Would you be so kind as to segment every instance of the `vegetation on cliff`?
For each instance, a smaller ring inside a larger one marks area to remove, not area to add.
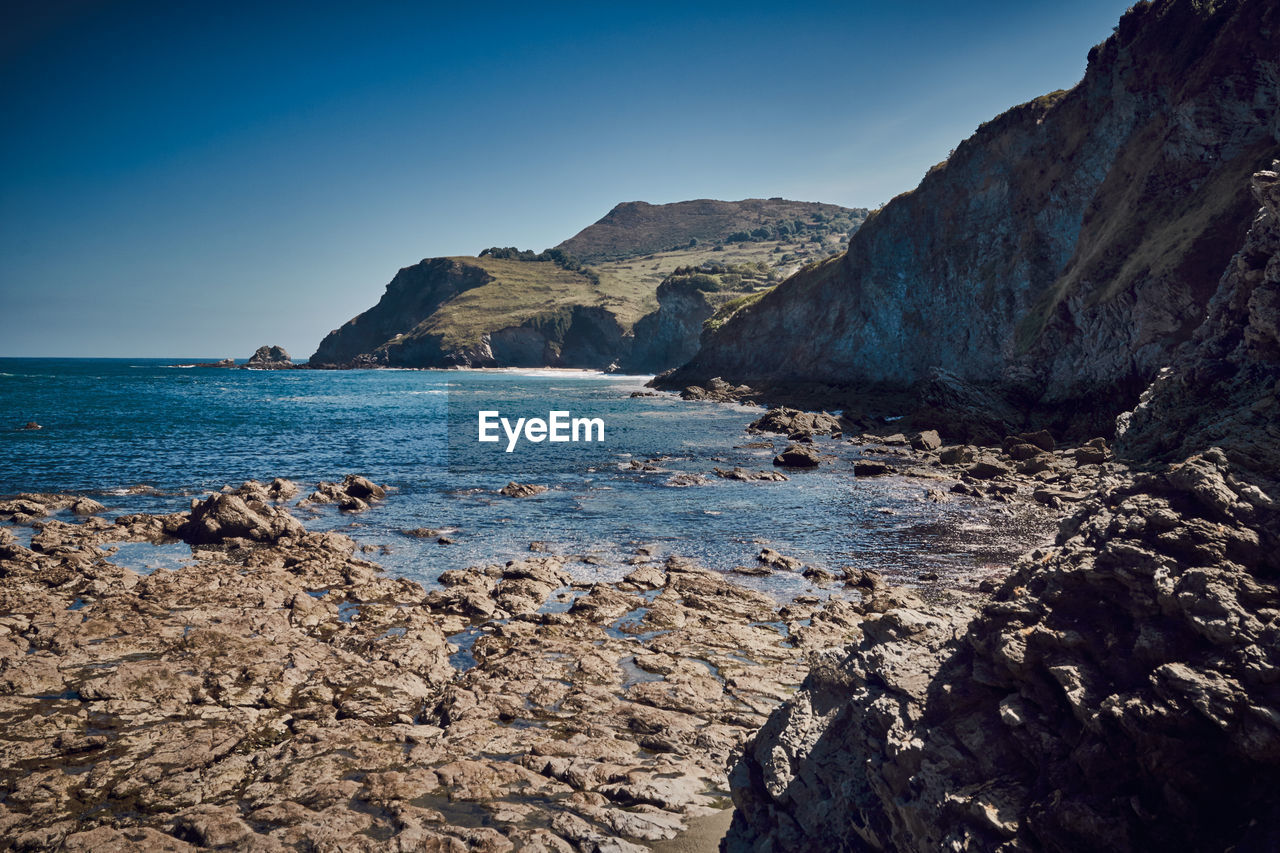
[[[750,268],[749,276],[786,275],[807,261],[840,251],[867,212],[829,205],[779,200],[731,202],[686,202],[668,205],[624,204],[572,239],[542,252],[512,247],[490,247],[477,256],[427,260],[399,272],[378,304],[327,336],[311,359],[311,365],[484,366],[500,365],[605,367],[628,362],[656,371],[676,366],[696,353],[701,317],[695,323],[679,322],[687,340],[644,341],[646,325],[636,329],[641,318],[659,311],[659,286],[677,271],[705,267],[725,279],[708,292],[732,289],[744,274],[729,268]],[[634,360],[630,354],[637,337],[646,355]],[[663,334],[672,334],[677,326],[666,323]],[[754,291],[755,285],[744,285],[741,292]],[[641,218],[626,212],[644,209]]]

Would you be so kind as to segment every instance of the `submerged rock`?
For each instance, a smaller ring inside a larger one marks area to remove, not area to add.
[[[789,477],[777,471],[753,471],[739,467],[728,470],[717,467],[713,469],[716,475],[724,479],[749,482],[754,481],[786,481]]]

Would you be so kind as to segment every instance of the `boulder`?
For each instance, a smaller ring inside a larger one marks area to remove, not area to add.
[[[791,444],[773,459],[774,466],[798,468],[813,468],[820,466],[820,454],[812,446],[797,444]]]
[[[824,412],[807,412],[784,407],[770,409],[766,413],[749,424],[747,428],[748,432],[768,432],[786,435],[801,434],[831,434],[841,432],[842,428],[840,418]]]
[[[943,448],[939,454],[939,460],[942,464],[953,465],[970,463],[974,460],[975,456],[974,448],[968,445],[958,445]]]
[[[1016,461],[1023,461],[1039,455],[1045,451],[1039,446],[1019,441],[1010,445],[1006,448],[1005,453],[1011,458]]]
[[[236,494],[215,494],[202,501],[193,499],[190,518],[176,530],[177,536],[190,544],[216,544],[232,538],[248,539],[260,542],[275,542],[285,537],[295,538],[305,533],[303,525],[285,510],[256,501],[247,502]]]
[[[939,449],[942,445],[941,438],[936,430],[926,430],[913,435],[910,440],[911,446],[915,449],[921,451],[934,451]]]
[[[967,469],[965,473],[969,476],[978,479],[991,479],[1006,476],[1012,473],[1012,469],[991,455],[985,455],[978,458],[972,466]]]
[[[385,488],[376,484],[361,475],[349,474],[344,478],[341,489],[349,495],[363,500],[382,499],[386,496]]]
[[[1101,438],[1095,438],[1075,450],[1074,455],[1077,465],[1088,465],[1101,464],[1109,458],[1109,454],[1105,439]]]
[[[757,558],[760,563],[769,566],[790,571],[800,571],[804,566],[801,560],[786,556],[771,548],[763,548],[760,552]]]
[[[853,470],[856,477],[870,477],[881,476],[895,473],[896,469],[891,465],[885,462],[870,460],[860,460],[854,463]]]

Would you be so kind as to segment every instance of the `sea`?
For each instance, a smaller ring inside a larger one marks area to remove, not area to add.
[[[854,478],[851,462],[860,448],[841,440],[817,439],[817,447],[837,457],[813,471],[789,471],[786,482],[738,482],[717,477],[713,468],[767,470],[786,437],[751,434],[744,429],[763,410],[734,404],[684,401],[673,395],[641,396],[649,377],[560,370],[245,370],[192,366],[207,359],[8,359],[0,359],[0,494],[59,492],[87,495],[107,506],[107,514],[184,511],[194,498],[249,480],[291,479],[308,495],[316,483],[358,473],[390,488],[389,497],[360,514],[345,514],[332,505],[294,509],[311,530],[337,530],[352,537],[386,570],[432,586],[442,571],[530,557],[531,547],[570,557],[567,569],[583,581],[616,579],[630,570],[637,554],[685,556],[719,572],[752,565],[766,546],[833,575],[866,568],[909,584],[937,573],[942,584],[969,586],[1004,572],[1016,556],[1051,537],[1050,518],[1036,509],[950,495],[937,481],[905,476]],[[603,441],[533,442],[479,442],[479,412],[515,420],[557,412],[603,421]],[[141,571],[174,570],[192,561],[187,545],[123,543],[112,560]],[[736,581],[785,599],[804,594],[830,595],[833,587],[792,571],[758,577],[733,574]],[[545,493],[518,499],[497,491],[512,481],[549,487]],[[15,529],[20,541],[30,541],[30,528]]]

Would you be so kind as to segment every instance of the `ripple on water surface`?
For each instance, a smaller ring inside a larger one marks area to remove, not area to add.
[[[572,559],[565,568],[582,582],[614,580],[631,569],[638,548],[645,547],[657,561],[676,553],[723,572],[752,564],[765,546],[838,576],[843,568],[872,569],[909,582],[925,571],[975,580],[1051,534],[1044,514],[958,498],[939,503],[924,499],[933,481],[891,476],[856,480],[848,460],[854,447],[818,438],[818,449],[844,456],[812,472],[791,473],[787,482],[745,483],[717,478],[713,467],[765,470],[786,441],[781,436],[748,436],[742,429],[760,410],[733,405],[685,402],[670,396],[629,398],[646,380],[584,372],[306,371],[172,370],[179,361],[0,359],[0,408],[45,425],[41,432],[0,431],[0,492],[77,491],[94,495],[113,513],[181,511],[192,497],[249,479],[293,478],[306,494],[316,482],[358,472],[395,489],[387,500],[354,518],[329,507],[295,512],[313,529],[335,529],[382,550],[370,556],[391,570],[431,585],[443,570],[524,558],[532,541]],[[606,420],[608,438],[601,447],[527,445],[510,454],[475,455],[474,422],[461,418],[450,442],[449,406],[465,415],[482,407],[523,413],[561,409]],[[131,543],[114,558],[141,570],[177,567],[190,559],[189,549]],[[777,572],[765,577],[734,576],[734,580],[784,598],[815,589],[800,573]],[[510,480],[551,487],[533,498],[506,498],[496,492]],[[447,531],[448,545],[402,533],[423,528]],[[673,488],[673,476],[702,474],[702,484]]]

